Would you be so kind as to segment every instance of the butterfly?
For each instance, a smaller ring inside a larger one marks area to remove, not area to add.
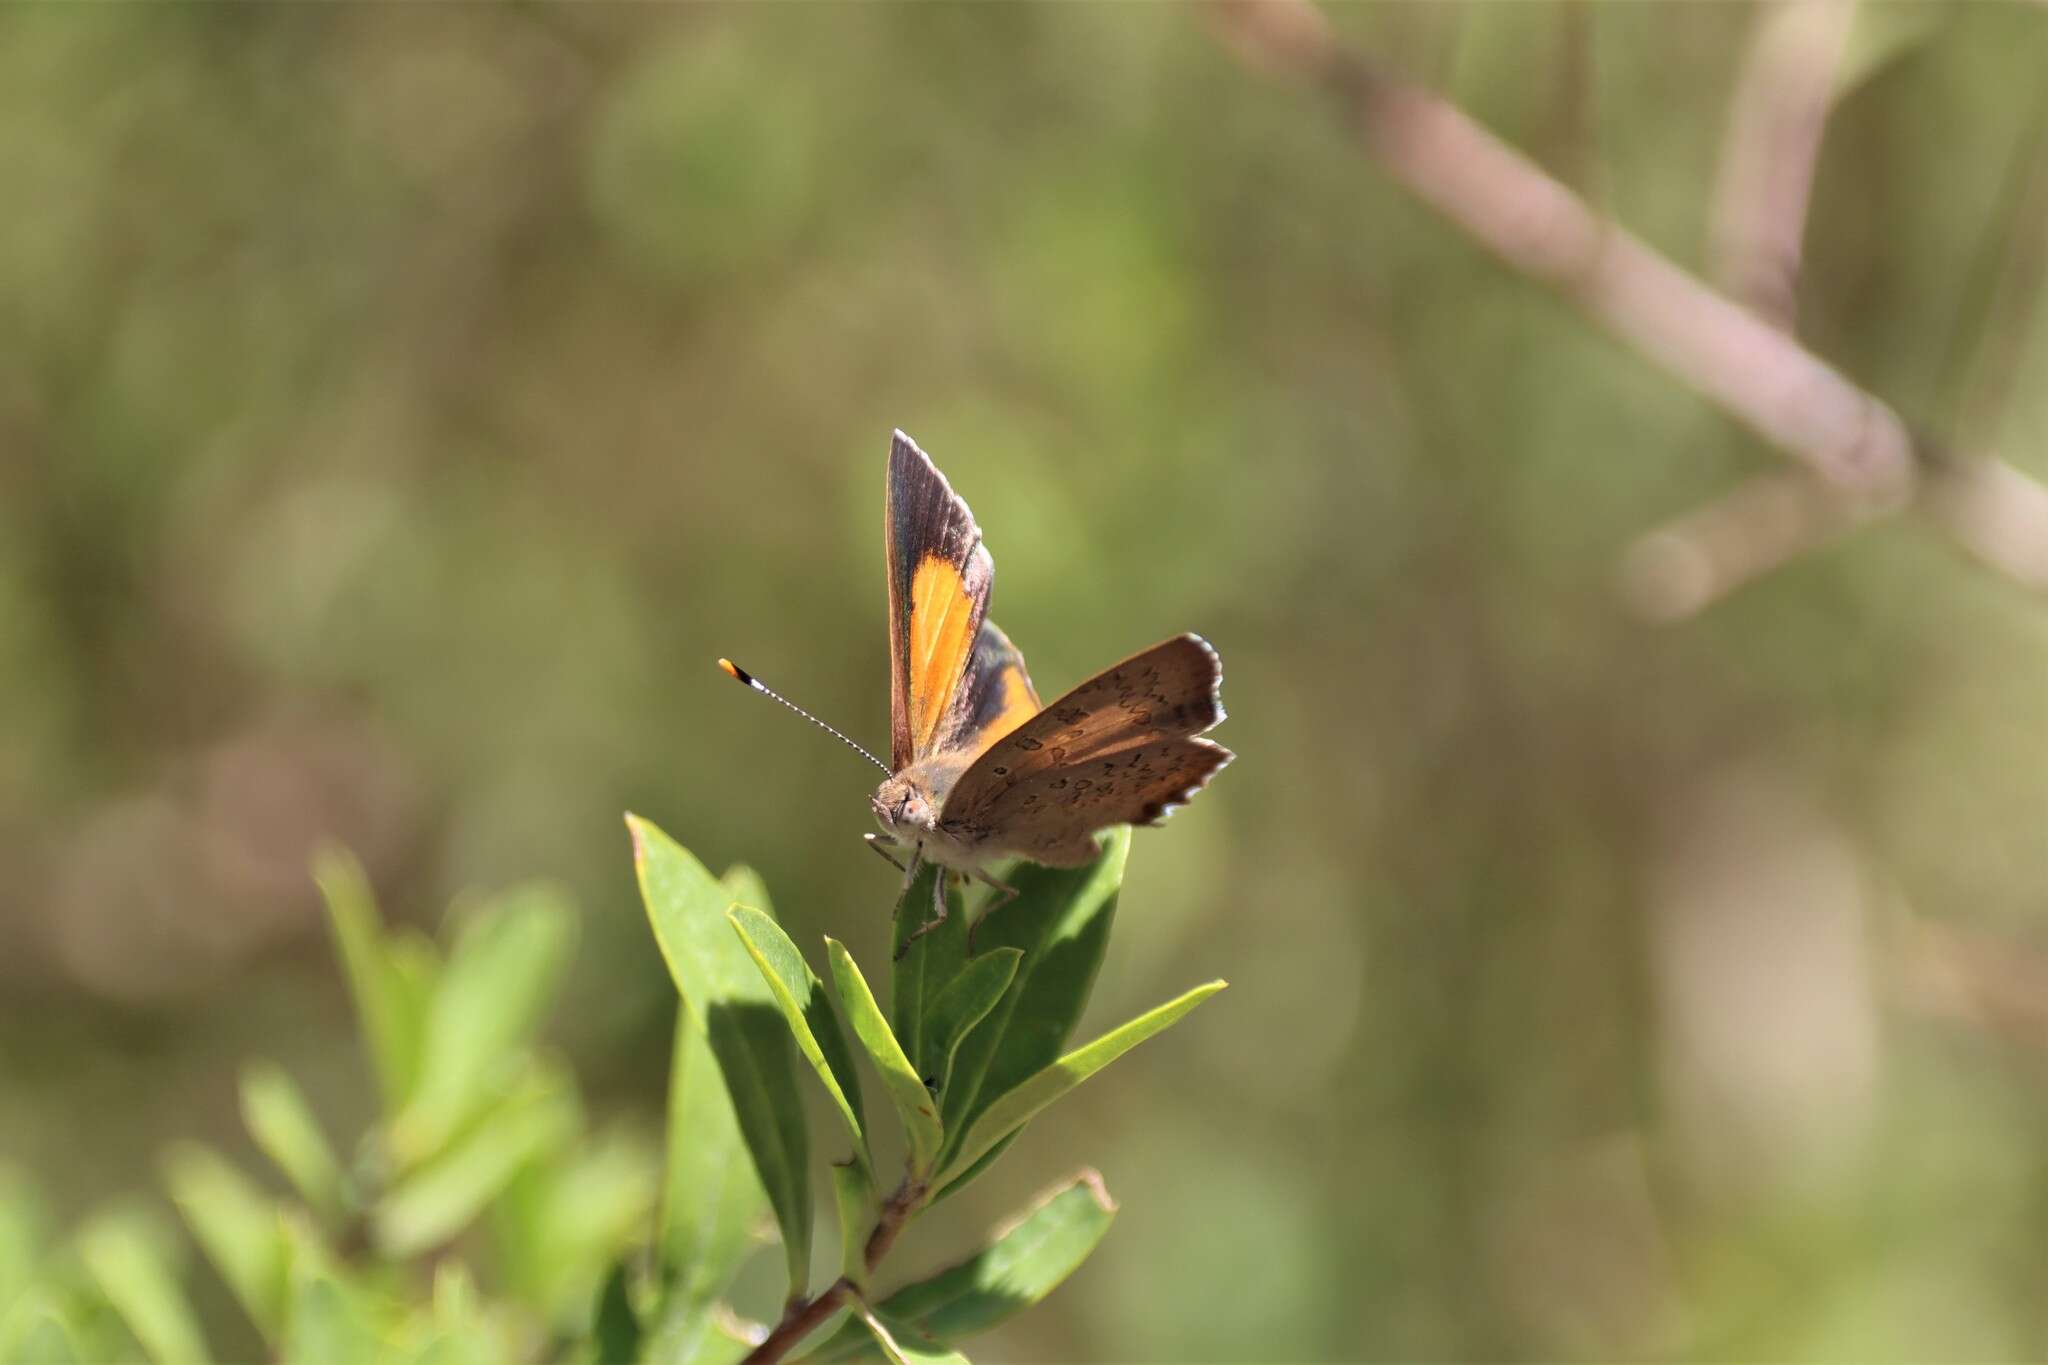
[[[891,685],[891,745],[887,776],[870,799],[881,833],[865,836],[873,848],[904,872],[906,890],[925,861],[993,887],[991,910],[1017,893],[990,870],[1016,857],[1056,867],[1080,867],[1097,857],[1096,833],[1119,824],[1157,825],[1196,794],[1234,755],[1202,734],[1223,721],[1220,657],[1194,633],[1170,637],[1094,675],[1046,706],[1041,704],[1021,653],[988,617],[994,565],[972,513],[925,452],[898,430],[889,454],[885,509]],[[861,747],[771,691],[724,659],[726,672],[797,711],[856,748]],[[934,880],[934,915],[911,938],[929,931],[947,917],[943,873]]]

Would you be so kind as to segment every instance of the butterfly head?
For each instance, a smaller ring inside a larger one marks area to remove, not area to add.
[[[883,831],[902,841],[914,843],[934,829],[937,821],[937,808],[920,785],[907,775],[894,775],[879,785],[871,799],[871,806]]]

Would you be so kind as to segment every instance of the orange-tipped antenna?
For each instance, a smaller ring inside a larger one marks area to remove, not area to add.
[[[890,767],[842,732],[827,724],[766,686],[752,675],[728,659],[719,658],[718,665],[729,677],[779,703],[838,739],[881,769],[885,774],[892,773]]]

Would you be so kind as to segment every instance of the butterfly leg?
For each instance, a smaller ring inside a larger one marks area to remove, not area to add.
[[[900,871],[906,871],[905,865],[892,856],[888,849],[901,846],[887,836],[870,832],[863,836],[868,846],[880,856]]]
[[[910,945],[940,925],[948,918],[949,908],[946,895],[947,870],[941,865],[934,879],[934,915],[904,939],[895,956],[899,961],[907,952]]]
[[[969,926],[967,940],[967,954],[972,957],[974,950],[974,934],[991,913],[1007,904],[1021,893],[1019,889],[995,878],[982,869],[976,868],[969,874],[976,880],[992,888],[996,893]]]

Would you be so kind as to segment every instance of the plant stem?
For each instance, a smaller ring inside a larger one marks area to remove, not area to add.
[[[844,1275],[811,1300],[793,1302],[771,1334],[744,1359],[742,1365],[775,1365],[849,1300],[860,1301],[860,1289]],[[882,1207],[862,1255],[866,1269],[871,1273],[886,1255],[909,1218],[922,1205],[930,1190],[926,1182],[908,1175]]]
[[[745,1357],[742,1365],[773,1365],[825,1322],[847,1298],[857,1293],[851,1282],[843,1276],[809,1302],[793,1303],[780,1322],[764,1341]]]

